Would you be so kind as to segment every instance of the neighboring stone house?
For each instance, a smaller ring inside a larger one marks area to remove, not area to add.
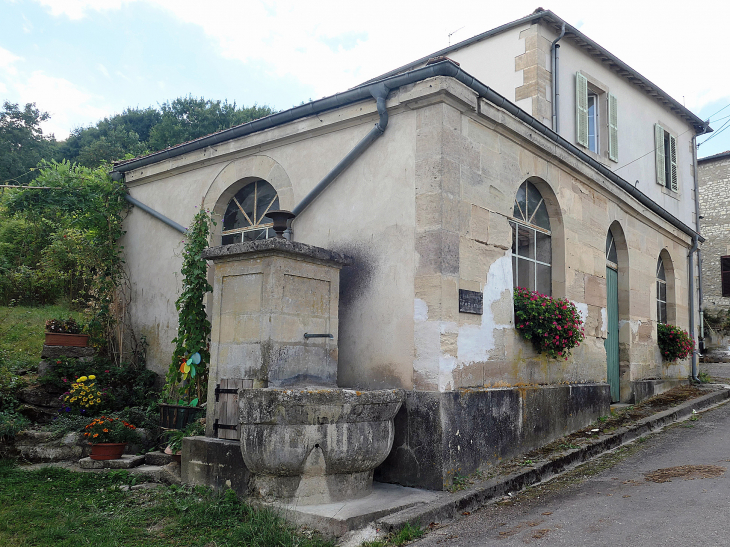
[[[159,214],[184,226],[201,204],[220,216],[211,245],[271,236],[266,210],[295,210],[291,239],[350,255],[354,264],[342,270],[338,337],[340,386],[367,389],[395,387],[407,390],[406,402],[397,417],[394,450],[375,476],[385,481],[441,489],[454,478],[572,431],[609,412],[610,401],[634,401],[691,375],[690,360],[663,363],[657,346],[656,323],[663,320],[690,330],[698,320],[693,245],[700,238],[696,231],[693,136],[710,130],[707,124],[638,73],[548,10],[538,12],[450,47],[345,92],[141,158],[116,164],[115,176],[124,178],[133,201],[157,211],[158,219],[136,206],[126,220],[124,243],[132,286],[131,313],[134,328],[150,342],[148,365],[160,374],[168,367],[176,330],[175,300],[179,290],[181,234],[159,222]],[[574,301],[585,319],[586,339],[567,361],[554,361],[538,354],[513,328],[513,289],[516,284]],[[212,340],[213,360],[226,358],[216,353],[220,341]],[[251,359],[265,359],[260,349],[251,348]]]
[[[702,231],[706,239],[701,248],[702,256],[703,310],[715,314],[720,311],[730,310],[730,150],[698,160],[699,172],[699,183],[700,209],[702,217]]]

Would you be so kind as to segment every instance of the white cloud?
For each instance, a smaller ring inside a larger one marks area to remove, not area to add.
[[[101,108],[93,105],[99,98],[93,96],[65,79],[49,76],[40,71],[34,71],[25,82],[16,84],[16,89],[21,103],[34,102],[41,110],[49,112],[52,118],[42,124],[43,129],[46,134],[54,133],[57,139],[65,139],[70,133],[69,129],[79,124],[92,124],[109,113],[108,109]]]
[[[104,65],[100,63],[96,65],[98,69],[107,79],[110,79],[110,76],[108,71]]]
[[[103,11],[111,9],[118,9],[129,0],[36,0],[42,5],[49,8],[51,14],[55,16],[65,15],[72,20],[78,20],[86,17],[89,11]]]
[[[14,66],[15,63],[23,60],[22,57],[17,56],[12,53],[4,48],[0,47],[0,69],[4,71],[7,74],[13,76],[17,74],[17,67]]]
[[[459,41],[529,14],[536,8],[533,0],[515,0],[507,3],[485,2],[481,0],[453,0],[448,5],[430,0],[417,3],[381,0],[359,3],[330,0],[207,0],[204,4],[197,0],[36,0],[54,15],[76,19],[142,2],[162,8],[183,22],[200,27],[223,56],[260,68],[272,76],[290,78],[314,90],[312,99],[340,91],[448,45],[448,34],[458,29],[452,40]],[[730,74],[719,61],[726,49],[724,32],[708,30],[708,21],[725,21],[730,13],[730,2],[700,2],[673,5],[671,10],[657,10],[653,3],[630,0],[616,0],[608,10],[604,4],[573,0],[553,0],[546,6],[694,111],[709,103],[730,95]]]

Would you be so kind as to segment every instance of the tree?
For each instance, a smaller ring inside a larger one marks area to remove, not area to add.
[[[92,126],[74,129],[68,139],[60,144],[58,148],[57,159],[76,162],[88,167],[96,167],[102,162],[110,162],[123,158],[128,155],[137,156],[148,152],[148,141],[151,129],[161,121],[161,114],[155,108],[149,107],[145,109],[137,109],[128,108],[120,114],[105,118]]]
[[[230,103],[218,100],[214,101],[188,96],[164,103],[160,106],[162,119],[159,124],[155,125],[150,132],[149,146],[151,150],[158,151],[182,143],[186,142],[272,114],[272,109],[266,106],[255,106],[238,109],[235,102]]]
[[[27,103],[22,110],[18,104],[4,101],[0,116],[0,183],[11,184],[24,184],[36,176],[31,170],[37,166],[42,159],[50,159],[56,147],[56,142],[53,134],[48,137],[44,136],[40,124],[51,117],[48,113],[40,111],[34,103]]]

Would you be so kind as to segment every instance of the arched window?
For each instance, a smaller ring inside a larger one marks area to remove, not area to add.
[[[222,237],[222,245],[269,238],[275,235],[272,228],[273,222],[266,214],[270,211],[279,210],[279,199],[276,191],[267,181],[259,180],[245,186],[234,195],[228,205],[223,218]]]
[[[613,234],[609,228],[607,235],[606,244],[606,254],[607,266],[615,270],[618,270],[618,256],[615,242]]]
[[[660,323],[667,323],[667,279],[663,260],[660,255],[657,262],[656,275],[657,297],[657,321]]]
[[[516,195],[513,213],[513,218],[510,222],[513,233],[512,243],[513,281],[515,287],[523,287],[534,290],[546,295],[551,295],[551,268],[552,258],[550,221],[545,201],[536,187],[530,181],[525,181],[518,190]]]

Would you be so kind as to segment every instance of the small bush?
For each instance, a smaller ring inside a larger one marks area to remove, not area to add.
[[[580,344],[584,338],[584,332],[583,321],[574,304],[566,299],[556,299],[518,286],[514,291],[515,324],[517,329],[527,340],[531,340],[536,350],[554,359],[561,358],[567,359],[572,349]]]
[[[102,403],[97,407],[99,411],[114,411],[129,407],[150,407],[159,397],[159,393],[155,386],[157,379],[156,374],[140,365],[125,364],[117,365],[107,359],[98,357],[90,362],[82,362],[76,359],[62,358],[54,360],[52,369],[39,380],[42,384],[56,388],[61,392],[65,392],[83,376],[95,376],[95,388],[102,393]]]
[[[694,351],[694,340],[689,336],[688,332],[676,326],[661,323],[657,324],[658,343],[663,359],[670,362],[686,358]]]
[[[30,421],[28,419],[21,415],[11,411],[0,411],[0,442],[14,438],[17,434],[19,432],[26,428],[30,425]]]

